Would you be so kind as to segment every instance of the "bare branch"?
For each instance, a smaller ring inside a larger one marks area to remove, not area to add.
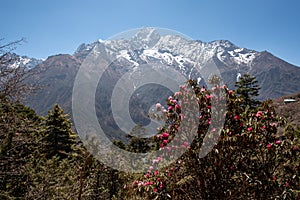
[[[21,38],[21,39],[11,42],[1,45],[0,46],[0,54],[4,54],[3,55],[12,51],[15,50],[17,45],[21,45],[21,43],[26,42],[26,39],[25,38]],[[0,41],[3,40],[5,39],[0,39]]]
[[[37,87],[32,84],[28,83],[27,78],[32,75],[27,69],[23,67],[15,66],[13,64],[18,61],[18,57],[10,52],[15,49],[17,44],[18,45],[26,40],[23,37],[22,39],[2,45],[0,47],[0,97],[2,98],[4,97],[14,101],[19,101],[34,90]]]

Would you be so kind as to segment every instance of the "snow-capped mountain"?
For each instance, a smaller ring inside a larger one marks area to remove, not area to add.
[[[44,113],[51,108],[54,103],[59,102],[62,104],[71,105],[71,92],[70,85],[74,79],[79,68],[89,54],[95,52],[99,53],[108,59],[112,61],[111,69],[106,72],[111,79],[104,79],[107,91],[112,90],[114,85],[121,76],[128,71],[136,69],[142,64],[163,65],[169,66],[177,70],[189,78],[197,79],[201,85],[201,74],[198,73],[196,67],[203,67],[208,60],[212,59],[218,68],[222,77],[224,83],[233,89],[236,81],[242,74],[247,73],[256,76],[261,88],[259,97],[261,100],[269,98],[275,98],[300,91],[300,68],[286,62],[265,51],[260,52],[241,47],[234,44],[227,40],[218,40],[210,42],[203,42],[199,40],[192,40],[181,36],[181,35],[162,33],[152,28],[144,28],[129,37],[120,37],[108,40],[98,40],[90,44],[81,44],[73,55],[61,55],[51,56],[35,68],[38,80],[44,88],[36,94],[40,97],[31,100],[30,106],[34,107],[39,113]],[[69,105],[67,110],[70,111]],[[109,98],[109,95],[104,97]]]
[[[71,112],[72,93],[72,89],[76,74],[82,64],[90,54],[102,55],[107,60],[111,61],[110,67],[104,72],[98,84],[102,86],[101,90],[96,92],[95,98],[104,101],[95,105],[98,118],[102,128],[113,137],[117,137],[120,132],[118,129],[111,111],[111,99],[114,88],[121,76],[128,72],[134,71],[144,64],[148,64],[160,66],[168,66],[180,72],[187,78],[192,78],[198,80],[199,84],[204,84],[202,76],[197,69],[204,67],[208,60],[213,60],[219,71],[224,83],[233,89],[235,83],[243,73],[247,73],[256,76],[261,88],[259,98],[262,100],[269,98],[275,98],[300,91],[300,68],[290,64],[280,59],[265,51],[261,52],[239,47],[226,40],[218,40],[210,42],[204,42],[197,40],[188,39],[179,35],[162,34],[151,28],[144,28],[128,38],[119,38],[108,40],[99,40],[89,44],[81,44],[73,55],[63,54],[50,56],[44,61],[32,69],[36,75],[32,77],[34,82],[43,86],[41,90],[37,91],[36,96],[32,96],[27,100],[29,106],[33,108],[40,114],[45,114],[52,108],[53,104],[58,103],[63,106],[66,112]],[[137,88],[130,101],[134,106],[130,107],[130,112],[132,117],[138,124],[143,123],[148,120],[146,111],[148,111],[150,106],[157,102],[164,102],[166,98],[165,95],[173,94],[155,85],[150,87]],[[25,64],[30,63],[24,57]]]
[[[200,67],[205,65],[209,59],[217,59],[217,62],[226,66],[230,66],[231,69],[235,69],[234,77],[241,73],[251,72],[253,60],[262,54],[259,52],[239,47],[226,40],[218,40],[210,42],[204,42],[197,40],[190,40],[178,35],[161,35],[153,28],[145,28],[136,33],[132,38],[127,39],[105,40],[107,41],[99,40],[91,44],[81,44],[74,55],[78,58],[83,60],[96,46],[103,53],[112,60],[118,59],[119,61],[123,59],[127,60],[133,67],[141,64],[158,62],[167,65],[171,65],[187,75],[191,79],[196,67]]]
[[[39,64],[43,62],[44,60],[42,59],[30,58],[26,56],[21,56],[14,53],[9,53],[8,55],[12,61],[11,62],[10,67],[15,68],[20,67],[24,67],[28,69],[31,69],[35,67]]]
[[[152,57],[162,59],[168,63],[173,60],[177,61],[179,57],[190,62],[201,61],[199,62],[204,63],[215,54],[221,62],[225,63],[230,62],[238,64],[244,64],[250,66],[253,59],[261,53],[256,51],[238,47],[227,40],[218,40],[210,42],[204,42],[197,40],[188,40],[180,36],[174,35],[161,35],[151,28],[145,28],[139,32],[131,39],[127,40],[123,39],[115,40],[106,40],[108,41],[99,40],[91,44],[84,44],[80,45],[74,55],[83,55],[90,52],[96,45],[104,44],[105,50],[109,55],[118,55],[122,56],[130,61],[134,61],[134,57],[136,53],[143,56],[142,60],[147,61],[146,57]],[[128,57],[129,54],[132,57]]]

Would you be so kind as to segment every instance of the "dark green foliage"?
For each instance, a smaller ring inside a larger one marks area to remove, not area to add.
[[[4,190],[7,196],[21,197],[25,195],[27,186],[26,183],[27,176],[24,173],[22,167],[28,160],[31,154],[31,147],[33,147],[35,142],[34,136],[37,132],[37,128],[40,122],[40,118],[36,116],[34,111],[28,108],[21,104],[15,103],[3,97],[0,101],[0,195]]]
[[[120,148],[130,152],[139,153],[146,153],[153,150],[157,149],[156,146],[155,139],[154,141],[153,137],[145,137],[146,135],[146,130],[143,126],[139,125],[137,125],[132,129],[130,133],[126,135],[126,137],[129,141],[125,144],[123,141],[119,140],[112,141],[114,142],[112,143]]]
[[[256,98],[259,94],[260,86],[259,88],[258,82],[256,79],[256,77],[254,77],[248,74],[244,74],[240,79],[235,85],[237,89],[236,90],[237,95],[240,97],[243,102],[242,101],[241,106],[245,108],[245,107],[249,106],[251,110],[252,109],[256,108],[259,104],[260,103]]]
[[[76,143],[76,136],[71,129],[71,124],[68,118],[68,114],[63,114],[63,109],[61,108],[56,104],[46,117],[45,123],[46,129],[45,127],[44,148],[45,154],[46,154],[48,158],[50,158],[55,155],[61,157],[59,158],[63,158],[67,157],[68,153],[72,152],[73,148],[73,147]]]

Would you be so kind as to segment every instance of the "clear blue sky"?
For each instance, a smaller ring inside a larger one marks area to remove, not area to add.
[[[8,42],[25,37],[27,42],[17,48],[16,52],[22,55],[39,58],[46,58],[50,55],[61,53],[68,53],[72,54],[81,43],[90,43],[100,38],[105,39],[120,32],[135,28],[146,27],[159,27],[173,29],[189,36],[194,39],[198,39],[207,42],[214,40],[223,39],[229,40],[238,46],[261,51],[266,50],[279,57],[300,67],[300,0],[251,0],[247,1],[241,0],[118,0],[47,0],[1,0],[0,8],[1,28],[1,38]]]

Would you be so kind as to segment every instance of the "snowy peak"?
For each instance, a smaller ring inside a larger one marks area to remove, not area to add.
[[[10,64],[10,67],[14,68],[23,67],[29,69],[31,69],[35,67],[39,64],[43,62],[44,60],[42,59],[30,58],[26,56],[20,56],[14,53],[9,53],[7,56],[12,60]]]
[[[238,47],[229,41],[227,40],[214,40],[214,41],[207,43],[211,45],[211,46],[218,47],[222,47],[228,49],[236,48]]]
[[[160,38],[161,37],[159,33],[157,32],[155,28],[146,28],[139,30],[133,37],[131,41],[131,42],[136,43],[138,44],[136,45],[141,45],[136,47],[140,48],[144,48],[144,49],[148,48],[152,48],[157,42]]]
[[[144,63],[148,63],[154,59],[159,60],[165,64],[171,64],[175,62],[181,67],[187,64],[188,66],[195,64],[202,66],[211,58],[216,58],[225,65],[229,65],[237,68],[240,66],[247,66],[250,71],[252,62],[260,53],[256,51],[239,47],[227,40],[217,40],[210,42],[204,42],[197,40],[190,40],[179,35],[169,34],[163,34],[154,28],[143,28],[134,33],[129,37],[127,36],[109,40],[99,40],[93,43],[80,45],[74,54],[78,58],[83,60],[94,47],[96,47],[107,54],[110,58],[125,59],[135,66]]]

